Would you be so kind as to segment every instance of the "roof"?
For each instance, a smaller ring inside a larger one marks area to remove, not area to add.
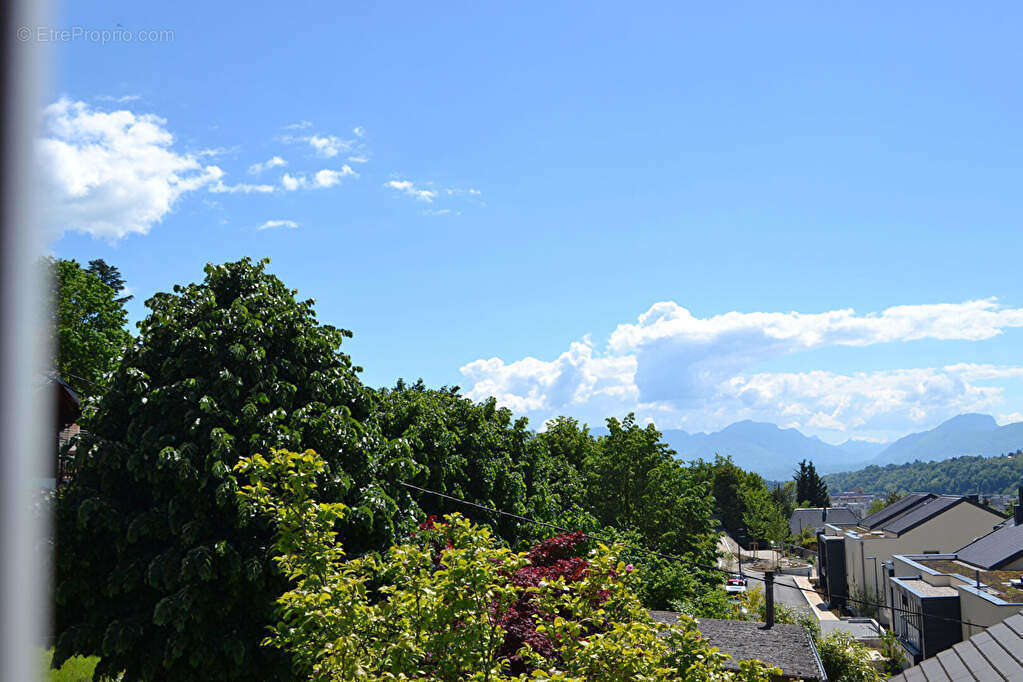
[[[818,508],[795,509],[792,513],[789,523],[790,532],[794,535],[798,535],[807,526],[812,527],[816,530],[821,530],[826,523],[838,525],[853,525],[859,522],[854,511],[846,507]]]
[[[957,559],[970,565],[989,570],[999,569],[1017,559],[1023,554],[1023,525],[1005,525],[997,528],[990,533],[972,542],[956,552]]]
[[[941,496],[920,502],[912,506],[908,511],[892,521],[883,525],[882,529],[899,535],[933,518],[966,500],[964,496]]]
[[[913,493],[861,520],[860,525],[871,530],[891,520],[898,515],[903,513],[912,507],[928,499],[935,497],[932,493]]]
[[[759,622],[698,618],[697,627],[701,634],[710,644],[732,657],[724,663],[726,668],[739,670],[738,661],[756,659],[781,669],[783,676],[804,680],[824,682],[827,678],[812,640],[801,626],[775,623],[770,629],[762,629],[765,625]],[[678,614],[665,611],[651,611],[652,618],[660,622],[677,623]]]
[[[834,631],[840,631],[848,633],[857,640],[881,639],[882,635],[882,630],[879,624],[872,618],[845,617],[835,620],[825,619],[818,622],[823,634],[829,634]]]
[[[890,682],[920,682],[986,681],[1023,680],[1023,615],[1016,614],[976,635],[891,678]]]
[[[891,582],[910,590],[919,596],[927,598],[941,597],[946,598],[958,598],[959,594],[957,590],[951,586],[933,585],[918,577],[905,577],[901,578],[890,578]]]

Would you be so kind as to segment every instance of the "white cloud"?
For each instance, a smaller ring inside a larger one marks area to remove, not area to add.
[[[1003,402],[1003,390],[990,381],[1023,379],[1023,367],[974,364],[844,374],[824,371],[766,373],[754,371],[762,361],[823,346],[855,346],[929,339],[981,341],[1023,324],[1023,309],[1004,308],[991,299],[954,304],[899,306],[861,317],[849,309],[817,314],[783,313],[730,313],[701,319],[672,302],[655,304],[634,323],[622,324],[611,334],[606,352],[600,354],[586,338],[551,362],[528,358],[508,363],[496,358],[468,363],[460,369],[469,382],[468,394],[477,400],[493,395],[504,405],[539,421],[562,413],[594,421],[632,411],[655,420],[662,428],[715,429],[744,418],[770,421],[818,433],[887,437],[904,433],[910,426],[929,426],[961,412],[993,410]]]
[[[361,126],[357,126],[353,129],[352,133],[359,137],[364,137],[365,133],[365,128]]]
[[[297,222],[290,220],[269,220],[257,227],[257,230],[263,230],[275,228],[282,228],[295,229],[300,226]]]
[[[432,203],[438,194],[436,191],[416,188],[413,182],[406,180],[392,180],[385,183],[385,186],[399,191],[420,201]]]
[[[102,95],[96,97],[97,100],[102,101],[120,103],[128,103],[141,100],[142,99],[141,95],[135,94],[130,94],[117,97],[113,96]]]
[[[315,189],[328,188],[339,184],[344,177],[359,177],[357,173],[348,165],[343,165],[340,170],[325,169],[315,172],[310,178],[303,174],[293,175],[286,173],[281,177],[281,184],[286,191],[294,191],[300,189]]]
[[[38,144],[38,153],[49,202],[46,217],[48,227],[58,234],[65,230],[73,230],[113,240],[132,234],[145,234],[168,214],[183,195],[218,181],[223,173],[218,167],[201,165],[196,154],[174,150],[174,136],[166,128],[166,120],[151,114],[138,114],[125,110],[107,112],[97,111],[84,102],[61,98],[44,110],[45,134]]]
[[[434,216],[444,216],[449,215],[456,216],[460,216],[462,212],[447,208],[445,209],[426,209],[422,211],[423,215]]]
[[[877,313],[859,316],[849,309],[813,314],[791,313],[748,313],[732,312],[707,318],[698,318],[674,302],[662,302],[654,305],[633,324],[620,324],[610,337],[611,352],[636,354],[640,366],[636,381],[645,400],[685,399],[702,395],[706,389],[765,360],[791,353],[826,346],[859,346],[926,339],[979,341],[997,335],[1006,327],[1023,327],[1023,309],[1002,309],[993,298],[954,304],[896,306]]]
[[[370,159],[364,155],[354,155],[347,157],[347,160],[352,163],[367,163]]]
[[[314,135],[305,139],[313,148],[320,157],[331,158],[336,156],[343,151],[346,151],[352,147],[353,142],[331,135]]]
[[[287,165],[287,161],[280,157],[275,155],[266,161],[253,164],[249,167],[248,172],[250,174],[258,174],[266,170],[278,167],[282,167]]]
[[[303,120],[298,122],[290,124],[284,126],[284,129],[295,130],[310,128],[313,124],[309,121]]]
[[[260,194],[266,194],[274,192],[276,188],[272,185],[264,184],[254,184],[240,183],[232,185],[226,185],[221,179],[223,172],[217,169],[216,176],[216,181],[209,186],[209,191],[214,193],[245,194],[259,193]]]

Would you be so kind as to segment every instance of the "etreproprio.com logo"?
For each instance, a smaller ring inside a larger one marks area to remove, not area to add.
[[[170,42],[174,40],[174,31],[167,29],[147,29],[133,30],[120,27],[112,28],[91,28],[80,26],[61,28],[46,26],[20,26],[15,33],[19,42],[33,41],[40,43],[85,42],[101,44],[124,43],[151,43]]]

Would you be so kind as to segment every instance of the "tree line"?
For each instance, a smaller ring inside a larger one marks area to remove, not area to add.
[[[315,451],[324,463],[316,485],[316,502],[343,505],[347,512],[332,525],[348,556],[378,556],[414,536],[423,519],[455,513],[491,528],[496,539],[512,550],[523,550],[550,536],[549,529],[508,516],[499,516],[408,487],[407,483],[487,507],[624,542],[637,550],[631,561],[645,573],[638,595],[646,608],[699,604],[721,584],[720,573],[650,558],[646,550],[682,557],[693,565],[713,566],[721,528],[744,542],[782,541],[791,509],[822,491],[805,462],[795,482],[770,488],[759,475],[742,470],[728,459],[680,463],[652,424],[640,426],[633,415],[606,419],[607,435],[597,437],[575,419],[559,416],[537,431],[491,399],[475,404],[453,387],[429,388],[419,381],[376,390],[361,383],[358,367],[341,348],[352,332],[317,321],[313,300],[302,300],[266,269],[268,261],[244,260],[206,267],[204,280],[151,296],[135,337],[124,332],[123,283],[115,267],[84,269],[72,261],[50,262],[57,273],[58,369],[80,378],[86,395],[82,428],[69,469],[76,473],[57,497],[55,527],[56,665],[76,654],[102,656],[96,674],[136,679],[288,679],[291,662],[281,651],[261,646],[288,583],[278,566],[279,540],[270,519],[240,513],[238,463],[277,451]]]
[[[1013,495],[1023,479],[1023,449],[1016,452],[993,457],[975,456],[963,456],[940,461],[925,462],[917,461],[910,463],[881,466],[873,465],[857,471],[825,475],[824,479],[831,488],[837,490],[860,490],[873,493],[883,493],[889,491],[926,491],[941,494],[952,494]]]

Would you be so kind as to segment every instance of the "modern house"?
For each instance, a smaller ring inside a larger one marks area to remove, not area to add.
[[[726,668],[739,671],[739,661],[755,659],[780,669],[783,674],[772,678],[777,681],[827,682],[827,676],[812,638],[801,626],[775,623],[769,628],[759,622],[698,618],[697,627],[702,636],[713,646],[731,657],[724,664]],[[651,615],[656,621],[673,624],[677,622],[678,614],[666,611],[650,611]]]
[[[978,682],[1023,680],[1023,615],[1015,614],[1005,620],[937,654],[891,678],[889,682]]]
[[[846,507],[818,507],[816,508],[800,508],[793,511],[789,521],[789,528],[792,535],[798,537],[807,526],[812,529],[814,537],[827,524],[838,526],[850,526],[859,523],[859,517],[853,510]]]
[[[1016,506],[1013,518],[1001,523],[990,532],[952,553],[940,554],[896,554],[890,563],[887,600],[894,631],[910,659],[918,663],[1020,612],[1023,607],[1023,493],[1020,504]]]
[[[883,564],[891,560],[894,554],[931,554],[954,551],[986,533],[1005,518],[1000,513],[979,503],[975,497],[940,495],[916,492],[850,526],[827,524],[818,535],[818,568],[821,585],[832,608],[847,608],[858,614],[876,616],[883,624],[889,624],[889,613],[863,602],[885,602],[887,571]]]

